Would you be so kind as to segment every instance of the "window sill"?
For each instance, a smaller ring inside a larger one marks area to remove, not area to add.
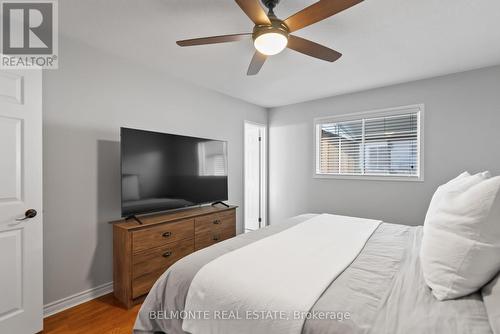
[[[378,181],[388,181],[409,182],[424,182],[424,176],[387,176],[365,175],[345,175],[323,174],[319,174],[315,173],[312,178],[321,179],[330,179],[351,180],[355,180]]]

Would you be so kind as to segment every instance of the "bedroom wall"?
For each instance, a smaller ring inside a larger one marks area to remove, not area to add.
[[[112,230],[108,221],[120,218],[120,193],[119,130],[121,126],[226,140],[228,141],[229,166],[229,203],[240,206],[237,212],[238,231],[242,231],[243,177],[243,120],[267,123],[267,110],[187,83],[153,69],[141,67],[113,55],[105,54],[80,42],[61,37],[59,70],[45,70],[43,84],[44,162],[44,303],[49,303],[112,281]]]
[[[308,212],[321,213],[333,213],[380,219],[389,222],[414,225],[423,224],[428,204],[436,187],[466,170],[473,172],[489,170],[495,175],[500,175],[500,156],[499,152],[500,134],[500,66],[488,68],[356,93],[271,109],[269,116],[269,209],[271,224],[281,223],[286,217]],[[424,156],[425,182],[411,182],[319,179],[313,178],[314,159],[313,132],[313,118],[318,117],[407,105],[425,103],[425,149]]]

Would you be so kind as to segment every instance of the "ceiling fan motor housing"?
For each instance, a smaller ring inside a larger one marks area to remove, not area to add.
[[[271,25],[256,25],[253,30],[253,38],[254,40],[260,36],[267,33],[276,33],[280,34],[284,36],[288,39],[289,35],[289,29],[285,23],[274,16],[269,15],[269,18],[271,22]]]
[[[260,36],[267,33],[276,33],[280,34],[284,36],[288,39],[289,33],[289,29],[285,23],[281,20],[277,18],[273,11],[273,10],[281,0],[261,0],[264,5],[269,9],[268,17],[271,22],[271,25],[256,25],[253,30],[253,38],[254,40]]]

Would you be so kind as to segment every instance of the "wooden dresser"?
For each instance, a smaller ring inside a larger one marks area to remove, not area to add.
[[[113,222],[113,264],[114,296],[128,308],[143,300],[155,282],[166,269],[178,260],[185,256],[198,250],[235,236],[236,232],[236,206],[226,207],[217,207],[208,206],[167,213],[151,215],[140,218],[142,224],[132,219]]]

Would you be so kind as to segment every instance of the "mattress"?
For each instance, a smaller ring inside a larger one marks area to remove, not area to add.
[[[306,320],[302,330],[303,334],[366,333],[419,333],[442,334],[446,333],[461,334],[469,333],[492,334],[482,296],[477,293],[459,299],[440,302],[435,299],[425,284],[422,275],[419,260],[419,250],[422,237],[422,228],[384,223],[377,228],[352,264],[328,286],[309,312],[311,317]],[[185,333],[182,329],[182,317],[180,311],[184,310],[187,292],[196,273],[206,264],[224,254],[301,223],[315,215],[308,214],[295,217],[284,223],[235,237],[192,254],[173,265],[156,282],[141,308],[134,327],[134,333],[166,333],[170,334]],[[315,317],[326,313],[338,315],[335,317]],[[333,254],[332,261],[336,261]]]

